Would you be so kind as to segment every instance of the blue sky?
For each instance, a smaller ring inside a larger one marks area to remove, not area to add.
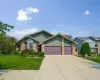
[[[0,20],[4,22],[14,26],[15,28],[9,33],[8,34],[15,37],[20,38],[25,35],[30,33],[35,32],[39,30],[46,30],[51,32],[54,33],[60,32],[64,34],[70,34],[75,37],[76,36],[100,36],[100,1],[98,0],[2,0],[0,6]]]

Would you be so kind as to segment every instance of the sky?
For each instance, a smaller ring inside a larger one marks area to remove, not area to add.
[[[54,34],[59,33],[59,32],[63,34],[69,35],[69,34],[73,36],[73,37],[94,36],[100,36],[100,0],[1,0],[0,9],[0,21],[1,21],[14,26],[14,29],[7,33],[8,35],[13,36],[19,39],[24,36],[28,34],[30,34],[36,32],[40,30],[46,30]]]

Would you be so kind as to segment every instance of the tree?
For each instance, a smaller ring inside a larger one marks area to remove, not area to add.
[[[81,47],[80,54],[84,57],[86,53],[88,56],[91,56],[91,50],[88,42],[84,42]]]
[[[15,44],[17,40],[16,38],[8,36],[7,35],[3,41],[1,38],[0,43],[0,53],[5,54],[10,54],[15,51]]]
[[[14,28],[14,26],[12,26],[0,21],[0,39],[3,39],[5,36],[7,31],[11,31],[9,30]]]
[[[70,39],[72,39],[72,35],[64,35]]]

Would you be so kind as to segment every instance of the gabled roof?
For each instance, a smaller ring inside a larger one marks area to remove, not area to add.
[[[42,30],[37,32],[27,35],[30,36],[43,32],[44,32],[52,36],[54,35],[44,30]]]
[[[57,34],[51,37],[44,41],[45,42],[57,36],[61,36],[65,38],[65,39],[70,41],[76,44],[77,44],[74,40],[70,39],[67,37],[66,37],[60,33]]]
[[[18,43],[24,39],[29,38],[37,42],[38,42],[38,41],[29,36],[25,36],[18,41],[15,43]]]
[[[86,40],[84,39],[91,38],[95,40],[100,40],[100,37],[90,36],[86,37],[75,37],[75,39]]]

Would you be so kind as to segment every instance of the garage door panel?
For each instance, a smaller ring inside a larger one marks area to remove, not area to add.
[[[68,46],[64,47],[64,54],[67,55],[71,55],[72,51],[72,50],[71,46]]]
[[[61,55],[61,47],[57,47],[59,46],[55,47],[45,47],[45,51],[46,55]]]

